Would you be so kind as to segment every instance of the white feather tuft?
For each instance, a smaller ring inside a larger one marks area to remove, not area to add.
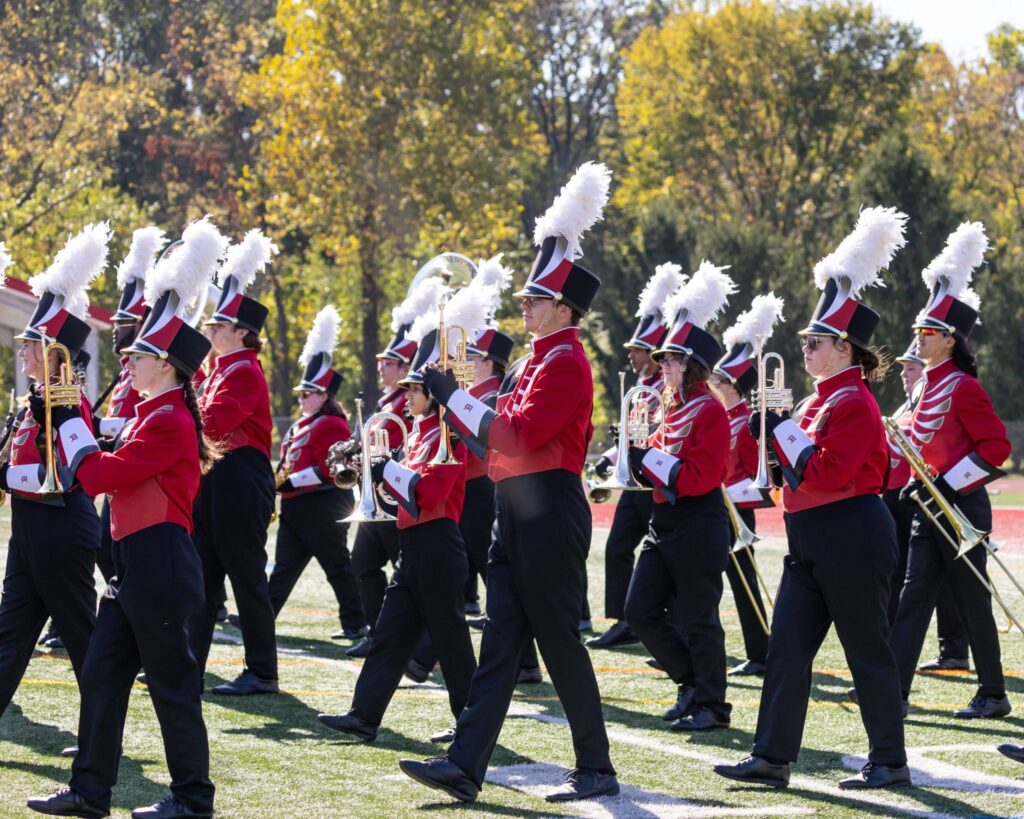
[[[300,356],[300,364],[304,367],[319,353],[333,354],[337,344],[341,318],[338,312],[332,305],[328,305],[321,309],[315,318],[312,327]]]
[[[572,177],[561,190],[548,210],[536,220],[534,242],[540,246],[546,238],[553,236],[563,236],[568,242],[567,258],[574,259],[582,255],[580,244],[583,234],[601,219],[603,209],[608,200],[611,177],[611,171],[602,163],[587,162],[580,166]]]
[[[4,243],[0,241],[0,283],[2,283],[6,269],[13,263],[13,258],[8,252]]]
[[[436,305],[428,309],[414,319],[409,330],[406,335],[406,339],[413,341],[418,345],[433,330],[437,328],[438,322],[438,311]]]
[[[502,264],[501,259],[504,254],[500,253],[489,259],[478,262],[477,272],[472,281],[473,286],[478,283],[482,286],[497,286],[500,292],[505,290],[511,285],[513,273],[512,269]]]
[[[763,343],[768,341],[776,324],[784,320],[783,314],[784,300],[773,293],[759,295],[754,298],[750,308],[739,316],[733,325],[726,330],[723,336],[723,343],[727,350],[738,344],[754,344],[755,338],[760,337]]]
[[[391,329],[394,333],[403,325],[412,323],[420,316],[431,308],[436,306],[447,292],[448,288],[440,278],[433,276],[422,280],[413,292],[399,305],[393,308]]]
[[[128,253],[117,268],[117,286],[122,291],[132,279],[144,279],[154,265],[155,257],[165,243],[165,232],[157,226],[148,226],[134,230],[131,246]]]
[[[887,267],[896,252],[906,245],[905,230],[907,216],[893,208],[876,207],[862,210],[854,229],[833,252],[817,263],[814,268],[814,280],[819,289],[824,289],[829,279],[844,277],[851,282],[850,296],[855,297],[868,286],[884,286],[879,270]]]
[[[976,312],[980,312],[980,306],[981,302],[980,295],[975,291],[969,287],[964,287],[956,297],[957,299],[965,304]]]
[[[31,278],[29,282],[35,295],[39,296],[48,291],[63,297],[63,307],[71,314],[84,319],[88,305],[88,287],[106,266],[111,231],[108,222],[88,224],[81,232],[70,238],[46,271]]]
[[[216,266],[224,257],[229,241],[209,219],[208,215],[191,223],[182,234],[182,245],[177,246],[162,259],[148,276],[144,293],[146,303],[152,306],[164,293],[173,290],[178,294],[182,306],[194,303],[196,299],[205,296]]]
[[[467,342],[472,342],[478,330],[482,329],[495,308],[496,299],[500,299],[500,290],[494,285],[477,284],[475,276],[473,282],[455,293],[445,307],[445,322],[447,326],[460,326],[465,330]]]
[[[965,290],[970,282],[974,271],[984,262],[984,255],[989,245],[982,222],[964,222],[948,237],[944,248],[939,254],[922,272],[922,278],[929,289],[933,288],[939,279],[943,278],[949,280],[949,294],[963,301],[959,294]]]
[[[238,283],[239,293],[243,294],[256,277],[270,262],[273,256],[279,252],[277,246],[258,229],[252,229],[246,233],[241,242],[228,248],[226,259],[219,273],[222,288],[228,277],[234,277]]]
[[[639,308],[636,314],[637,318],[656,315],[663,310],[666,300],[683,285],[686,279],[679,264],[667,262],[656,267],[653,275],[648,281],[641,293],[639,299]]]
[[[703,259],[698,269],[689,280],[667,300],[665,307],[666,323],[673,324],[680,313],[686,310],[686,320],[703,329],[711,321],[715,319],[728,302],[728,296],[736,291],[736,286],[731,277],[724,273],[728,266],[719,267]]]

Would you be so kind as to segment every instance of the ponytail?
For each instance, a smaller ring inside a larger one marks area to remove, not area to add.
[[[184,402],[193,417],[197,433],[198,447],[198,452],[202,475],[207,474],[222,456],[220,448],[203,433],[203,423],[192,379],[178,371],[179,378],[183,380],[183,386]]]
[[[860,367],[864,378],[868,382],[879,382],[884,379],[892,363],[891,355],[885,349],[863,347],[851,343],[852,355],[852,363]]]

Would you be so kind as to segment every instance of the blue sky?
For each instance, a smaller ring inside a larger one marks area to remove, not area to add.
[[[913,23],[921,30],[926,41],[938,42],[952,59],[973,59],[986,54],[985,36],[1001,23],[1007,22],[1018,28],[1024,28],[1024,0],[874,0],[874,5],[888,17]]]

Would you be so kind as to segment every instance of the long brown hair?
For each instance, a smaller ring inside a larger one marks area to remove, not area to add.
[[[206,475],[221,457],[223,453],[219,445],[207,437],[204,432],[204,427],[193,382],[191,377],[176,369],[177,375],[183,386],[184,403],[192,415],[196,428],[198,443],[198,451],[201,470],[201,474]]]
[[[860,367],[862,371],[864,379],[870,383],[883,381],[892,363],[892,357],[886,349],[875,347],[863,347],[851,343],[852,357],[852,363]]]

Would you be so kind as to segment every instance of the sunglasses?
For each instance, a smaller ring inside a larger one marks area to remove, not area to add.
[[[670,354],[665,354],[661,359],[661,364],[674,364],[685,365],[687,359],[685,356]]]
[[[301,400],[308,398],[315,393],[311,391],[298,391],[297,394],[298,399]]]
[[[915,328],[916,335],[925,337],[942,336],[949,335],[946,332],[935,328],[925,327]]]
[[[532,308],[539,303],[547,301],[551,301],[551,299],[547,298],[532,296],[527,296],[520,299],[522,305],[528,308]]]
[[[800,345],[802,350],[813,352],[817,350],[820,345],[831,339],[823,336],[805,336],[800,338]]]
[[[156,357],[145,353],[131,353],[128,357],[131,364],[135,365],[139,363],[139,361],[149,358],[154,358]]]

